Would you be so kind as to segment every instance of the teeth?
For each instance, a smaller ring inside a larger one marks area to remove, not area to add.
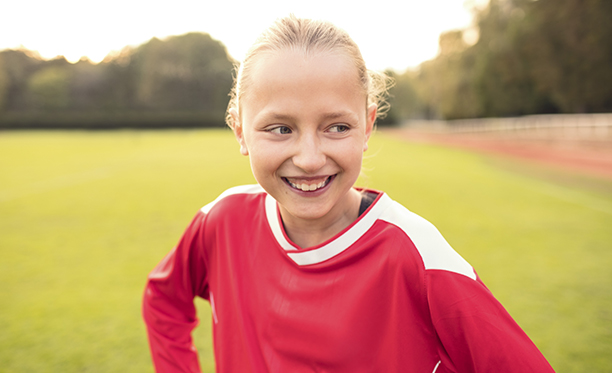
[[[314,191],[326,185],[329,179],[328,177],[327,179],[316,184],[311,184],[311,185],[304,183],[300,184],[296,184],[287,179],[287,180],[292,187],[303,191]]]

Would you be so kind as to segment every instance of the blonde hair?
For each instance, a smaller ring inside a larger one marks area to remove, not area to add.
[[[277,21],[260,36],[248,51],[242,63],[235,65],[235,75],[226,116],[226,124],[233,129],[233,119],[229,111],[234,109],[240,118],[240,105],[241,99],[248,90],[250,81],[249,76],[257,56],[262,52],[276,52],[289,49],[301,51],[306,55],[317,52],[331,52],[338,51],[344,53],[351,58],[357,69],[361,85],[367,98],[366,108],[373,103],[378,105],[377,118],[383,118],[390,107],[386,100],[388,90],[391,85],[391,79],[387,75],[369,70],[365,67],[365,62],[357,45],[345,31],[326,21],[303,19],[291,15]]]

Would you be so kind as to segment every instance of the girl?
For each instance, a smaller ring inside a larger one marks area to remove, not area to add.
[[[197,356],[190,334],[197,322],[193,299],[197,295],[210,301],[213,317],[213,333],[217,371],[222,372],[546,372],[553,370],[527,336],[481,282],[470,265],[453,250],[431,224],[402,207],[383,192],[353,188],[376,118],[382,113],[384,81],[367,71],[357,45],[345,33],[329,23],[298,19],[292,16],[278,21],[258,39],[239,68],[228,111],[228,122],[240,145],[240,152],[248,157],[258,185],[231,188],[198,212],[178,244],[149,275],[143,307],[154,364],[159,372],[199,372]]]

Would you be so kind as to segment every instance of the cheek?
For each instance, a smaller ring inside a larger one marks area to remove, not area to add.
[[[265,176],[265,174],[273,173],[283,162],[282,153],[281,149],[276,149],[272,147],[259,144],[253,144],[249,149],[249,155],[252,172],[257,176]]]
[[[357,172],[360,170],[363,156],[363,143],[357,142],[352,142],[345,144],[333,144],[336,146],[330,147],[328,154],[330,158],[331,158],[346,171],[356,170]]]
[[[343,141],[334,142],[329,148],[334,152],[339,153],[343,153],[352,157],[356,155],[362,155],[364,142],[366,137],[360,134],[346,139],[341,140]]]
[[[258,184],[262,185],[266,185],[266,179],[269,178],[270,171],[267,167],[267,163],[262,161],[259,157],[253,157],[253,154],[250,154],[249,156],[251,171],[254,177]]]

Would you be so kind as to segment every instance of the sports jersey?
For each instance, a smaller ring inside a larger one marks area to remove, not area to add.
[[[217,372],[553,372],[552,368],[532,342],[485,286],[470,265],[453,250],[434,226],[380,192],[368,209],[348,227],[331,239],[315,247],[304,249],[295,246],[285,233],[276,201],[258,185],[231,188],[198,212],[177,245],[150,274],[144,296],[143,309],[154,363],[158,372],[199,372],[199,364],[190,333],[197,323],[194,296],[209,300],[212,310],[213,340]]]

